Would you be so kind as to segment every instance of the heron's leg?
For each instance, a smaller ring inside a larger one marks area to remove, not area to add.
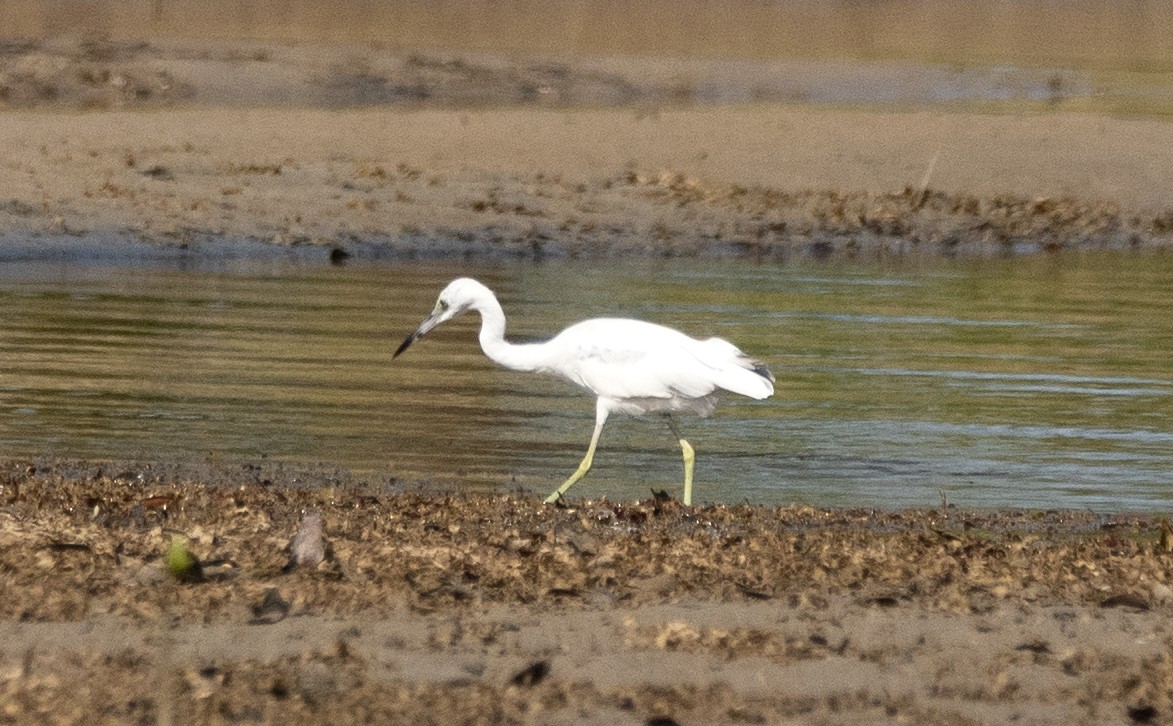
[[[684,462],[684,490],[683,503],[686,505],[691,505],[693,477],[693,471],[695,459],[695,452],[692,446],[683,437],[670,414],[665,414],[665,418],[673,433],[677,438],[682,450]]]
[[[576,471],[556,490],[543,501],[547,504],[551,504],[559,500],[566,491],[589,471],[603,426],[608,416],[609,411],[601,400],[597,403],[596,416],[596,422],[588,450]]]

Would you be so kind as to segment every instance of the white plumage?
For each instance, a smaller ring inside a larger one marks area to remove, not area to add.
[[[505,315],[493,292],[475,280],[462,277],[450,283],[441,293],[433,311],[393,354],[397,356],[439,324],[472,309],[481,314],[480,345],[489,358],[508,369],[555,374],[589,390],[597,396],[596,423],[588,452],[572,476],[545,500],[551,504],[589,471],[603,425],[611,412],[639,415],[649,413],[662,413],[680,442],[685,463],[684,504],[691,504],[694,450],[679,432],[670,414],[683,411],[706,417],[713,411],[720,391],[726,390],[760,400],[772,395],[774,378],[767,368],[724,339],[697,340],[671,328],[633,319],[601,318],[575,323],[547,342],[515,345],[505,340]]]

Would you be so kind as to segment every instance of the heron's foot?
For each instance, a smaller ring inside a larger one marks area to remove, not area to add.
[[[681,438],[679,441],[683,453],[685,478],[684,479],[684,493],[683,502],[686,506],[691,505],[692,501],[693,471],[695,459],[695,452],[693,448],[685,439]]]
[[[552,504],[562,499],[563,494],[574,484],[586,475],[590,468],[593,457],[593,451],[590,451],[573,474],[557,489],[544,500],[544,504]]]
[[[544,500],[544,504],[554,504],[559,502],[563,499],[561,490],[557,490],[552,493]]]

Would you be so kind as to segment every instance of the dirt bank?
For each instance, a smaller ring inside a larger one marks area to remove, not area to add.
[[[211,241],[323,246],[360,256],[593,257],[632,255],[746,256],[780,260],[794,255],[991,254],[1092,249],[1168,249],[1173,239],[1173,127],[1163,120],[1114,118],[1045,105],[1001,115],[913,106],[901,111],[788,105],[772,98],[752,105],[719,106],[673,101],[671,74],[651,61],[627,61],[605,71],[588,67],[400,56],[374,71],[364,59],[343,54],[326,61],[304,48],[278,63],[235,56],[191,57],[145,44],[78,44],[58,52],[32,41],[2,51],[0,135],[9,147],[0,177],[0,255],[13,257],[125,245],[128,240],[193,247]],[[376,95],[361,109],[330,101],[329,90],[365,82]]]
[[[1165,723],[1173,712],[1168,527],[1148,517],[1065,512],[871,511],[570,500],[565,507],[546,507],[532,497],[447,494],[349,480],[289,489],[278,480],[296,473],[256,465],[187,482],[152,467],[5,463],[0,484],[0,718],[13,722],[89,720],[336,721],[370,716],[414,723],[669,723],[772,723],[791,716],[808,722],[945,723]],[[325,561],[289,569],[289,545],[307,512],[322,516]],[[178,532],[204,564],[201,581],[180,583],[162,566],[169,539]]]
[[[237,111],[208,109],[149,113],[14,113],[0,117],[0,133],[13,144],[0,183],[0,247],[107,246],[139,240],[158,245],[190,245],[219,240],[334,246],[362,256],[502,256],[731,255],[784,258],[789,255],[978,254],[1094,249],[1168,249],[1173,233],[1173,208],[1164,205],[1173,167],[1173,127],[1158,121],[1113,120],[1090,116],[1008,117],[752,108],[668,111],[646,116],[629,111]]]

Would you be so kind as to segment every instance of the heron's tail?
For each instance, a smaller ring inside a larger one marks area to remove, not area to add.
[[[711,382],[722,389],[759,400],[770,397],[774,391],[774,376],[762,362],[751,358],[731,343],[721,338],[710,338],[701,343],[702,349],[698,356],[712,371]]]
[[[706,363],[717,371],[712,381],[720,388],[756,399],[766,399],[774,393],[774,376],[762,362],[749,357],[734,345],[720,338],[712,338],[703,342],[706,349]]]
[[[770,397],[774,392],[774,385],[775,377],[762,362],[743,357],[735,365],[726,367],[717,383],[721,388],[756,399],[764,399]]]

